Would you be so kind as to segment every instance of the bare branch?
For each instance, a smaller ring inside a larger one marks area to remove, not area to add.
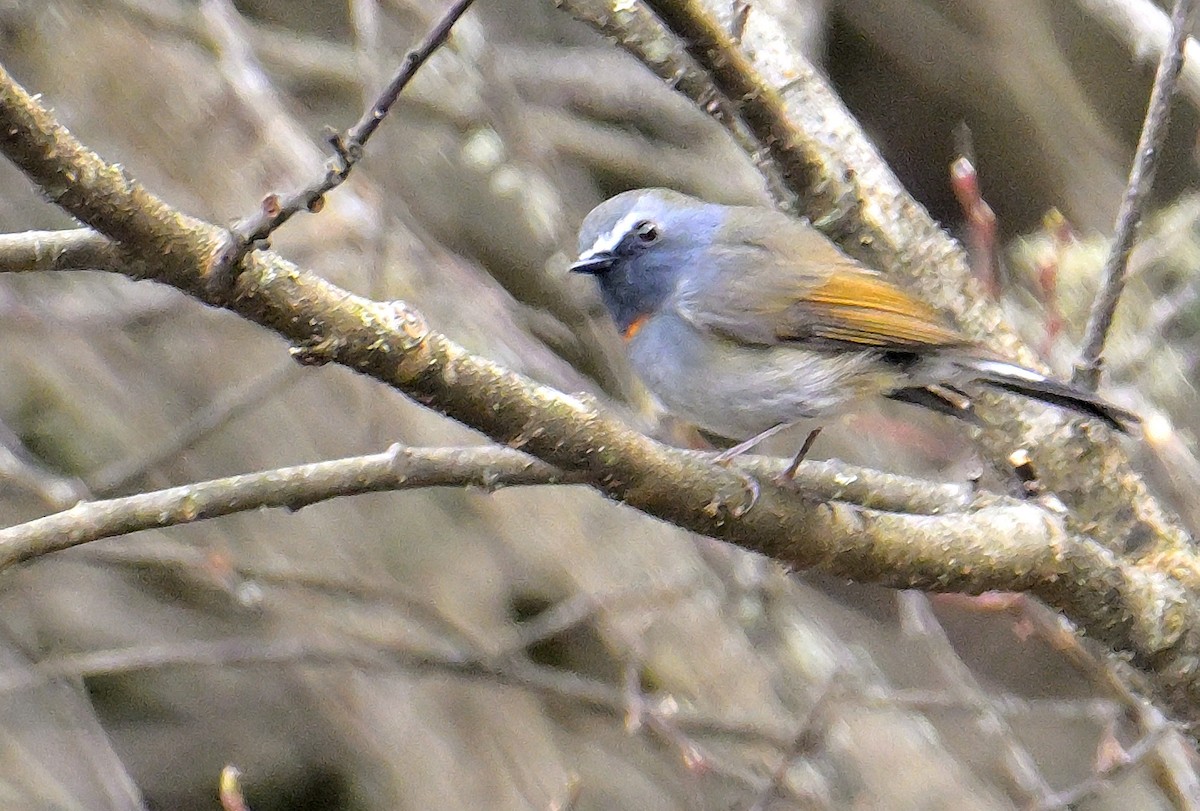
[[[87,228],[58,231],[32,231],[10,234],[0,234],[0,272],[28,272],[74,270],[96,270],[120,272],[127,263],[114,243],[92,230]]]
[[[1075,0],[1076,4],[1100,21],[1111,34],[1126,43],[1135,58],[1141,60],[1160,59],[1170,46],[1172,26],[1169,16],[1151,0]],[[1179,79],[1179,90],[1200,110],[1200,44],[1189,35],[1184,48],[1184,58]]]
[[[555,469],[524,454],[493,446],[467,449],[414,450],[395,445],[383,453],[235,476],[105,501],[83,502],[62,512],[0,531],[0,568],[40,555],[106,537],[192,522],[265,507],[282,507],[292,510],[335,497],[373,492],[440,486],[476,486],[492,489],[505,485],[553,483],[569,479]]]
[[[1127,187],[1118,212],[1113,242],[1104,264],[1102,273],[1104,280],[1089,317],[1080,358],[1076,365],[1073,381],[1094,391],[1099,381],[1104,345],[1126,282],[1129,259],[1145,202],[1148,199],[1170,116],[1171,105],[1182,66],[1184,46],[1190,32],[1196,5],[1195,0],[1176,0],[1171,16],[1171,36],[1162,52]]]
[[[710,86],[715,88],[716,97],[732,100],[736,118],[745,122],[754,138],[752,156],[758,158],[760,153],[768,154],[778,166],[787,191],[800,196],[805,208],[811,210],[814,193],[830,204],[826,210],[838,210],[839,203],[824,196],[827,191],[819,184],[821,163],[814,163],[795,139],[797,129],[779,89],[762,80],[742,47],[742,37],[734,37],[721,28],[717,18],[698,0],[648,0],[647,4],[673,34],[668,42],[682,41],[688,53],[701,66],[701,75],[708,80],[676,85],[705,110],[723,120],[730,114],[706,97]],[[619,37],[642,36],[642,26],[632,27],[627,16],[610,11],[610,24]],[[729,19],[729,24],[740,26],[742,35],[754,27],[748,24],[760,15],[758,9],[746,19]],[[800,81],[809,78],[797,72],[791,80]],[[737,14],[730,3],[728,13]]]
[[[974,723],[978,733],[993,740],[1004,761],[999,770],[1009,778],[1012,789],[1025,805],[1050,793],[1050,787],[1038,769],[1035,760],[1001,712],[993,703],[988,691],[982,686],[956,652],[943,627],[932,610],[928,596],[909,591],[896,594],[901,626],[907,636],[912,637],[928,654],[934,670],[940,675],[950,694],[975,709]]]
[[[561,669],[539,666],[521,657],[482,657],[467,649],[446,653],[418,650],[380,651],[376,642],[365,645],[348,638],[332,645],[291,638],[271,639],[244,637],[211,641],[191,641],[181,644],[146,645],[57,656],[43,660],[28,668],[0,670],[0,694],[26,689],[55,679],[78,678],[178,667],[273,665],[282,662],[332,666],[349,665],[367,671],[384,670],[393,674],[398,667],[417,673],[430,673],[515,686],[538,694],[565,699],[619,716],[628,709],[624,692],[611,684]],[[783,748],[790,740],[782,721],[776,727],[762,722],[720,719],[705,711],[679,705],[672,710],[671,721],[678,728],[695,733],[715,734],[732,740]]]
[[[671,32],[640,3],[613,3],[606,0],[554,0],[573,15],[592,26],[636,57],[663,79],[679,90],[728,129],[738,144],[748,153],[763,176],[771,193],[778,202],[788,207],[793,207],[793,193],[789,188],[784,168],[777,164],[775,155],[761,147],[761,142],[746,125],[731,98],[737,98],[721,91],[710,75],[699,66]]]
[[[584,477],[561,471],[516,450],[500,447],[416,449],[394,445],[385,452],[235,476],[103,501],[81,502],[62,512],[0,530],[0,566],[107,537],[194,522],[267,507],[283,507],[293,510],[325,500],[366,493],[443,486],[495,488],[523,485],[544,485],[587,481]],[[885,510],[912,508],[925,514],[966,513],[976,499],[964,488],[938,485],[830,462],[805,464],[795,482],[810,495]],[[744,460],[755,473],[765,477],[779,475],[784,461],[752,457]],[[715,454],[694,454],[708,462]]]
[[[380,125],[401,93],[423,65],[448,38],[454,25],[469,8],[474,0],[455,0],[417,46],[407,54],[400,68],[390,82],[359,120],[345,135],[336,135],[330,138],[336,153],[327,164],[324,177],[284,197],[270,196],[258,212],[237,224],[234,229],[239,243],[237,252],[229,256],[231,266],[258,241],[264,240],[299,211],[315,211],[320,209],[324,195],[343,183],[364,153],[364,146]]]

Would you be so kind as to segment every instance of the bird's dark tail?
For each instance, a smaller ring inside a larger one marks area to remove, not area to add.
[[[1128,434],[1137,434],[1140,430],[1141,421],[1138,415],[1110,403],[1092,394],[1007,361],[972,358],[959,364],[965,371],[969,371],[978,382],[1100,419],[1119,431]]]

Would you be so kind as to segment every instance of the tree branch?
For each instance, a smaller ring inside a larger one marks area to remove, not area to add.
[[[237,236],[237,251],[229,255],[228,260],[235,263],[244,252],[269,235],[300,211],[319,211],[324,195],[343,183],[364,153],[364,147],[385,118],[400,95],[421,67],[448,38],[454,25],[470,7],[474,0],[455,0],[413,50],[409,51],[397,73],[355,125],[344,136],[337,134],[329,138],[336,154],[328,161],[324,175],[313,183],[282,198],[272,194],[254,215],[237,224],[234,229]]]
[[[0,234],[0,272],[33,272],[71,270],[93,270],[113,272],[124,272],[126,262],[119,249],[114,243],[90,228],[56,231],[31,231],[13,234]]]
[[[1081,353],[1073,378],[1075,383],[1094,390],[1099,380],[1104,346],[1126,281],[1129,259],[1144,206],[1153,185],[1155,171],[1166,133],[1172,103],[1183,62],[1184,45],[1191,30],[1196,4],[1195,0],[1176,0],[1171,16],[1171,34],[1159,62],[1145,118],[1126,189],[1118,212],[1113,240],[1102,271],[1104,281],[1093,306],[1086,329]]]
[[[416,450],[394,445],[383,453],[223,478],[115,499],[80,503],[67,510],[0,531],[0,569],[31,558],[103,538],[198,521],[265,507],[281,507],[293,510],[330,498],[374,492],[441,486],[475,486],[491,489],[504,486],[557,483],[571,479],[552,467],[526,455],[495,446],[458,449]]]
[[[793,192],[789,187],[784,169],[770,151],[762,149],[757,134],[749,129],[727,94],[723,94],[710,75],[697,64],[677,38],[642,3],[625,3],[606,0],[553,0],[559,5],[615,42],[723,125],[742,149],[749,155],[762,175],[772,196],[781,204],[789,208],[794,207]]]
[[[494,488],[587,482],[583,476],[564,472],[520,451],[494,445],[462,448],[416,449],[396,445],[381,453],[244,474],[113,499],[77,503],[67,510],[0,530],[0,570],[21,561],[104,538],[151,529],[159,529],[263,508],[280,507],[294,510],[329,499],[375,492],[398,491],[441,486]],[[853,504],[877,512],[905,512],[916,515],[958,514],[970,523],[970,511],[981,507],[1030,508],[1020,502],[971,493],[968,487],[937,484],[831,462],[815,462],[802,466],[795,483],[810,497]],[[783,460],[752,456],[742,461],[756,476],[777,476],[784,468]],[[709,463],[715,454],[690,454]]]
[[[1127,44],[1135,59],[1148,61],[1152,58],[1161,60],[1170,46],[1172,27],[1170,17],[1151,0],[1075,0],[1076,4],[1101,22],[1112,35]],[[1200,110],[1200,43],[1189,36],[1184,47],[1185,58],[1180,71],[1180,91],[1187,96],[1193,106]]]

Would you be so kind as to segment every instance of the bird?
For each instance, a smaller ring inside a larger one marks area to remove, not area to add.
[[[569,270],[595,277],[602,301],[623,338],[633,370],[665,408],[710,435],[737,443],[718,459],[725,462],[792,424],[834,417],[875,396],[901,401],[977,423],[969,390],[976,385],[1015,393],[1090,417],[1126,434],[1137,429],[1139,417],[1094,395],[1013,362],[962,335],[926,303],[848,255],[807,222],[771,208],[714,204],[669,189],[649,188],[623,192],[596,206],[583,220],[578,237],[578,256]],[[784,475],[791,477],[821,428],[813,430]]]

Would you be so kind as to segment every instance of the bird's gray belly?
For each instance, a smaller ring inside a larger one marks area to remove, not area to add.
[[[873,352],[835,352],[801,349],[793,345],[757,346],[740,344],[696,329],[678,315],[660,314],[649,319],[630,341],[629,354],[636,373],[669,410],[710,432],[732,439],[745,439],[780,424],[838,413],[850,402],[862,396],[865,385],[882,364]]]

